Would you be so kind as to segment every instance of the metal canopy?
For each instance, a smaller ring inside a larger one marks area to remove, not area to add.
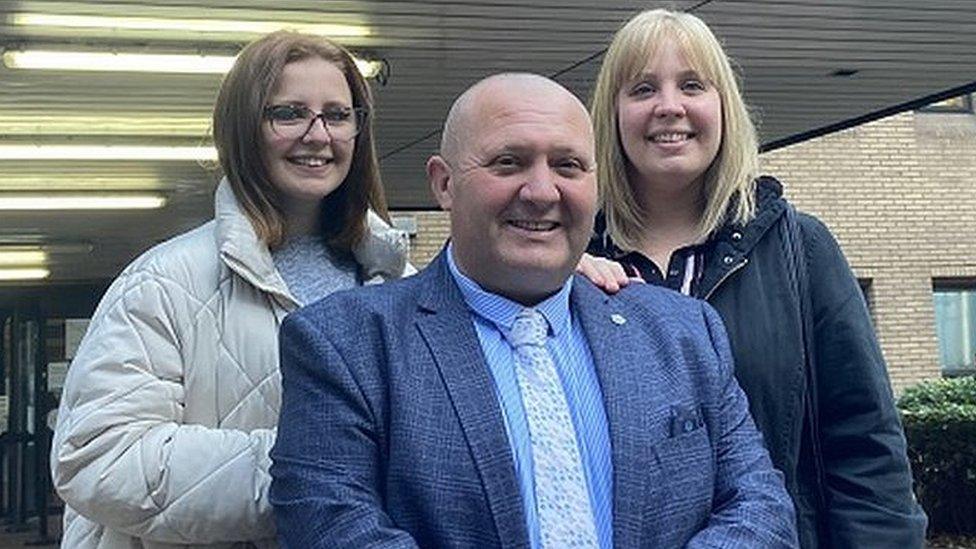
[[[147,0],[67,2],[6,0],[0,3],[0,45],[6,51],[36,48],[83,50],[232,54],[250,38],[245,34],[226,39],[207,31],[111,30],[22,26],[17,14],[113,16],[175,19],[280,21],[362,25],[370,34],[338,40],[360,54],[387,60],[391,70],[386,86],[375,85],[378,105],[376,132],[389,201],[394,209],[426,209],[434,207],[423,176],[426,157],[437,148],[439,126],[454,96],[479,78],[498,71],[528,71],[554,76],[587,101],[604,49],[615,30],[635,12],[664,3],[627,1],[535,0],[527,3],[510,1],[309,1],[209,0],[202,2]],[[911,107],[923,99],[974,88],[976,78],[976,3],[969,0],[778,0],[668,1],[668,7],[693,11],[713,28],[741,69],[747,102],[754,108],[764,145],[776,147]],[[0,160],[0,190],[54,190],[89,189],[93,180],[103,188],[155,188],[165,193],[170,202],[163,209],[129,212],[0,212],[0,241],[80,242],[91,245],[91,253],[51,257],[52,280],[112,277],[135,255],[162,239],[201,223],[212,215],[213,173],[196,162]],[[205,144],[207,128],[191,125],[176,135],[154,136],[152,128],[108,133],[93,124],[68,134],[52,131],[53,121],[82,116],[114,115],[177,119],[208,118],[220,76],[204,75],[15,70],[0,65],[0,143]]]

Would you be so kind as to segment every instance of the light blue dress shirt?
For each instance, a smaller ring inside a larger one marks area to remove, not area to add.
[[[572,283],[571,277],[559,292],[535,306],[551,325],[547,347],[553,359],[564,390],[576,433],[599,542],[602,549],[612,549],[612,486],[613,472],[608,424],[599,381],[586,337],[578,320],[570,312],[569,299]],[[539,524],[535,496],[533,462],[529,429],[516,376],[514,352],[501,331],[510,331],[517,314],[524,306],[501,296],[486,291],[459,270],[453,258],[453,249],[449,243],[447,257],[449,267],[467,305],[474,313],[472,318],[487,365],[494,380],[519,480],[530,541],[534,549],[541,549]]]

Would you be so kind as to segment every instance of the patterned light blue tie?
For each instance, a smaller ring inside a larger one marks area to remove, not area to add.
[[[516,372],[529,427],[535,480],[536,502],[538,511],[542,544],[543,548],[598,548],[596,530],[578,445],[566,398],[554,363],[545,345],[548,328],[546,319],[536,310],[527,307],[518,314],[508,338],[515,351]]]

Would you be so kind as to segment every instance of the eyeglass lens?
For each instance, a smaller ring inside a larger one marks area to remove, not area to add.
[[[308,108],[294,106],[283,105],[268,107],[267,116],[271,123],[273,131],[283,137],[298,139],[306,135],[317,119],[321,119],[332,139],[349,140],[354,138],[360,130],[362,113],[361,109],[338,108],[330,109],[317,113]]]

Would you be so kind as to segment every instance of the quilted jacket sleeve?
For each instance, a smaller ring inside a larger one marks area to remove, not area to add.
[[[113,529],[148,540],[183,544],[262,539],[274,536],[273,520],[267,498],[269,455],[275,432],[267,428],[249,432],[184,424],[184,346],[195,345],[193,316],[200,306],[181,285],[160,275],[129,269],[113,283],[98,308],[66,380],[51,455],[53,481],[58,492],[68,505],[89,519]]]
[[[883,358],[859,287],[837,243],[826,227],[813,217],[804,215],[799,218],[804,236],[807,265],[816,272],[811,281],[820,431],[826,490],[829,539],[822,543],[835,547],[923,547],[927,522],[925,515],[913,496],[911,471],[906,455],[906,443],[894,401]]]

